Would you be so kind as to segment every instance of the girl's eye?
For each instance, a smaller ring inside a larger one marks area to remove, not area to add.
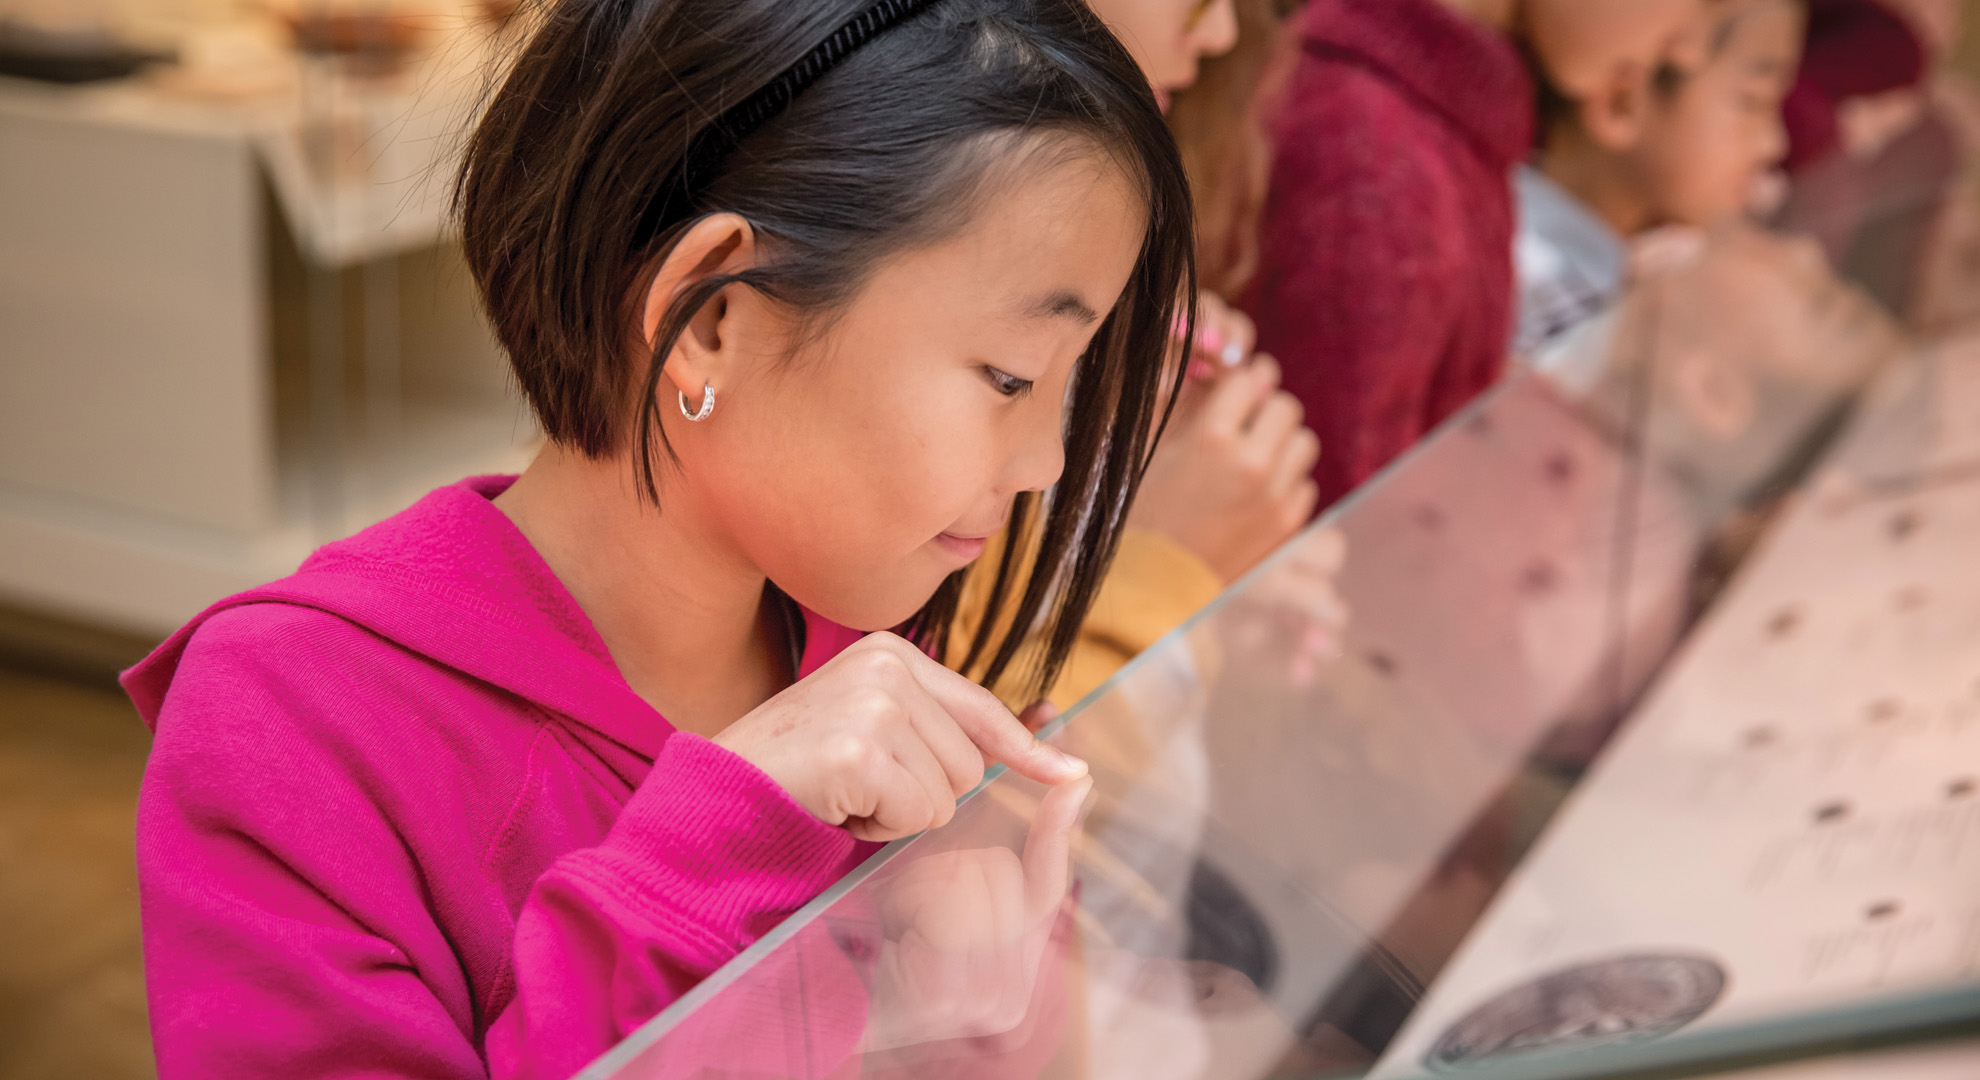
[[[993,367],[986,366],[983,370],[997,392],[1007,397],[1016,398],[1026,396],[1034,385],[1032,381],[1014,376]]]

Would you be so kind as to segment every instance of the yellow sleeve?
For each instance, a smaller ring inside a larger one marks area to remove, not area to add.
[[[1224,584],[1196,555],[1160,534],[1129,527],[1124,533],[1114,560],[1049,699],[1062,708],[1069,707],[1103,683],[1130,660],[1179,625],[1220,593]],[[996,566],[1007,538],[999,537],[975,564],[984,570],[967,575],[944,661],[958,668],[983,618]],[[1001,684],[994,688],[1014,711],[1031,703],[1010,700],[1011,689]]]
[[[1215,573],[1195,554],[1161,534],[1130,528],[1123,533],[1119,550],[1058,681],[1048,696],[1060,708],[1070,707],[1112,676],[1127,663],[1213,600],[1225,587]]]

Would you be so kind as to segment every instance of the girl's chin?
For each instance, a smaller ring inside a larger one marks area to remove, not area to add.
[[[815,604],[802,597],[792,596],[804,607],[830,622],[861,632],[891,630],[910,620],[926,606],[954,568],[922,560],[914,560],[908,565],[899,566],[882,580],[867,578],[858,582],[846,582],[831,590],[831,595],[814,595]]]

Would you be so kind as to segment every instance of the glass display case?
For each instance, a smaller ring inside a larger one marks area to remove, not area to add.
[[[1093,781],[1054,790],[995,772],[943,829],[892,844],[598,1061],[584,1077],[1514,1077],[1673,1076],[1854,1037],[1902,1041],[1980,1024],[1980,344],[1909,347],[1861,295],[1805,268],[1794,245],[1737,231],[1711,241],[1496,389],[1053,725],[1046,736],[1091,763]]]

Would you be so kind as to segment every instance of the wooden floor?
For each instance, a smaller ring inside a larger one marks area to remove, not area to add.
[[[77,682],[0,666],[0,1080],[122,1080],[154,1076],[146,1019],[132,837],[137,791],[151,740],[128,701],[106,684]]]

